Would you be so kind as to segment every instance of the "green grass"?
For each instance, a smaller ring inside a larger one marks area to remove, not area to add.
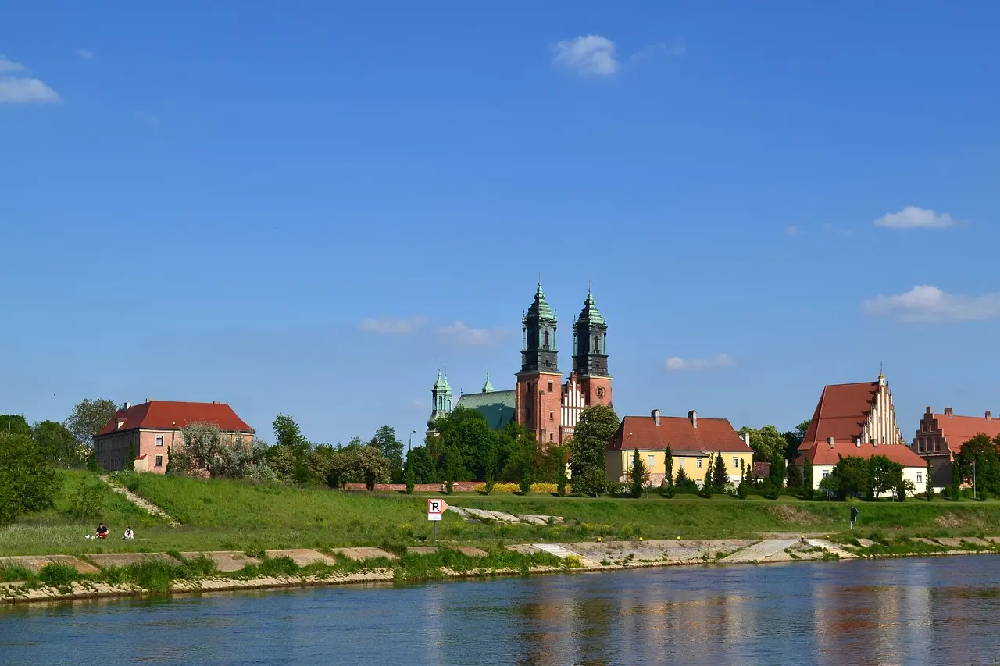
[[[30,516],[12,527],[0,529],[0,555],[227,550],[248,551],[300,547],[320,549],[354,545],[381,546],[400,553],[408,546],[427,544],[433,527],[426,518],[426,496],[378,495],[184,478],[147,474],[125,476],[124,481],[137,493],[156,504],[183,523],[175,529],[128,503],[122,496],[107,490],[101,517],[86,522],[69,517],[69,499],[76,486],[88,476],[85,472],[62,472],[66,481],[53,509]],[[447,501],[457,506],[493,509],[515,514],[559,515],[565,523],[541,526],[468,523],[450,511],[438,525],[438,539],[443,543],[471,543],[490,548],[501,542],[547,541],[556,542],[603,539],[699,539],[752,538],[766,532],[821,533],[847,540],[850,504],[842,502],[805,502],[787,496],[771,502],[756,496],[744,501],[719,495],[708,500],[684,494],[670,500],[654,495],[644,499],[560,497],[543,494],[486,496],[471,493],[452,495]],[[1000,501],[923,501],[914,499],[901,503],[885,501],[861,503],[857,536],[876,530],[894,536],[965,536],[1000,533]],[[87,540],[83,535],[92,534],[98,519],[111,528],[112,538],[105,541]],[[137,540],[126,542],[117,538],[129,523],[136,531]]]

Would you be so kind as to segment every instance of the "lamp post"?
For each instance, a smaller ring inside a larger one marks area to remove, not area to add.
[[[407,452],[408,454],[410,450],[412,445],[412,434],[414,434],[418,431],[412,430],[408,437]]]

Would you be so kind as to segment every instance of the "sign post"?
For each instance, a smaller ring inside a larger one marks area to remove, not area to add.
[[[436,530],[437,522],[441,522],[444,511],[448,508],[448,504],[442,499],[428,499],[428,520],[433,522],[433,542],[436,543]]]

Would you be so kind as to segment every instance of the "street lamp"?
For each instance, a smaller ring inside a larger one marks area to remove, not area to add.
[[[410,434],[409,433],[407,448],[407,454],[410,451],[412,443],[412,434],[414,434],[418,431],[412,430]]]

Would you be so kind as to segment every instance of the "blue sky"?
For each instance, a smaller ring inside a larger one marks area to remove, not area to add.
[[[401,435],[424,428],[438,362],[445,363],[454,390],[477,391],[488,368],[496,388],[512,387],[519,366],[520,314],[530,303],[538,273],[562,325],[561,367],[569,371],[569,327],[592,279],[597,304],[607,318],[616,407],[620,414],[688,412],[787,429],[811,415],[824,383],[874,380],[883,361],[905,435],[910,438],[926,405],[973,414],[999,410],[997,227],[1000,50],[993,33],[1000,11],[994,3],[845,2],[826,8],[799,2],[568,3],[370,3],[185,1],[162,3],[9,1],[0,29],[0,224],[5,250],[0,267],[0,411],[61,420],[82,397],[226,400],[266,438],[276,413],[290,413],[314,442],[345,442],[389,422]]]

